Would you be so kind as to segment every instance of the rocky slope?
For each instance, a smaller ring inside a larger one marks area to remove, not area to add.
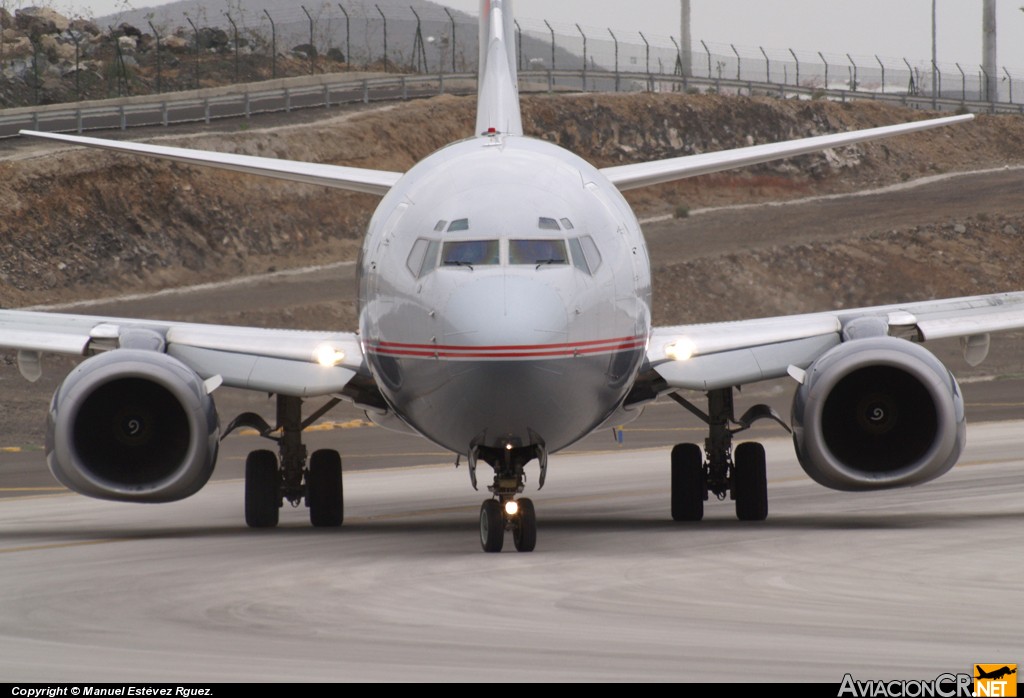
[[[6,145],[0,168],[0,296],[5,307],[159,288],[333,259],[352,258],[377,199],[373,197],[74,148],[20,142]],[[700,95],[639,94],[529,97],[523,101],[526,131],[574,150],[599,166],[666,157],[893,123],[924,116],[915,112],[869,102],[844,104]],[[1024,118],[982,116],[970,125],[848,148],[629,193],[641,216],[711,205],[775,200],[905,181],[922,175],[1024,162]],[[243,122],[198,134],[162,137],[160,143],[403,171],[438,147],[466,135],[475,104],[472,98],[444,97],[364,111],[342,112],[314,123],[255,128]],[[805,256],[822,254],[811,247],[774,262],[762,251],[764,269],[789,268]],[[661,322],[684,321],[667,306],[657,312]],[[990,232],[998,237],[1004,227],[993,221]],[[735,265],[735,260],[718,259],[712,264]]]

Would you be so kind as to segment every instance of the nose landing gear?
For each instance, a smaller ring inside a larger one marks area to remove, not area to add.
[[[546,475],[547,455],[542,446],[524,448],[491,449],[471,448],[469,461],[471,480],[475,489],[476,485],[475,469],[478,459],[486,459],[494,470],[494,482],[488,488],[494,497],[483,502],[480,511],[480,537],[482,549],[486,552],[495,553],[502,551],[506,531],[512,531],[514,545],[518,552],[531,552],[535,549],[537,537],[537,524],[534,504],[531,499],[517,497],[523,492],[525,483],[524,464],[535,457],[539,459],[541,468],[540,486],[542,487]]]
[[[513,499],[509,498],[502,502],[497,499],[484,500],[480,512],[480,535],[482,548],[486,552],[502,552],[506,530],[512,532],[515,547],[518,552],[532,552],[536,546],[537,530],[535,508],[531,499],[527,498]]]

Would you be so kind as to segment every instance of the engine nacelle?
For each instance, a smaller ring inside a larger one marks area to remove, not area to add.
[[[929,481],[951,470],[965,446],[965,421],[963,401],[958,384],[946,367],[924,347],[903,339],[881,336],[849,341],[830,350],[810,366],[794,400],[792,417],[796,452],[803,469],[815,481],[830,488],[847,491],[880,489],[913,485]]]
[[[205,485],[213,472],[219,440],[219,425],[215,406],[199,376],[178,360],[160,352],[129,349],[117,349],[85,360],[71,372],[54,394],[48,417],[46,445],[48,467],[59,482],[78,493],[102,499],[141,502],[169,502],[189,497]]]

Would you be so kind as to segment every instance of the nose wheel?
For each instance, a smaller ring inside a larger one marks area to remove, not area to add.
[[[537,536],[537,527],[534,503],[528,497],[517,499],[506,499],[503,503],[496,499],[484,500],[480,512],[480,531],[481,545],[484,552],[495,553],[502,551],[506,531],[512,531],[515,548],[519,552],[532,552],[535,548]]]

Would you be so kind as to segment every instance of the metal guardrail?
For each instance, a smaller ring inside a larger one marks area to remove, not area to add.
[[[0,138],[14,137],[20,128],[58,132],[81,133],[92,130],[104,130],[203,122],[228,118],[248,118],[253,115],[313,108],[326,108],[346,104],[414,99],[450,92],[461,93],[475,91],[476,74],[403,76],[354,80],[341,78],[335,82],[268,89],[259,87],[259,83],[245,87],[240,92],[197,97],[192,93],[153,95],[151,100],[110,100],[111,104],[80,106],[62,104],[30,109],[19,109],[13,114],[0,113]]]
[[[0,139],[15,136],[20,128],[58,132],[76,132],[193,123],[229,118],[248,118],[253,115],[351,104],[414,99],[452,92],[466,94],[476,90],[476,74],[462,73],[359,79],[340,79],[334,82],[269,89],[251,89],[251,85],[239,92],[198,97],[191,93],[154,95],[152,100],[111,100],[111,104],[86,106],[52,105],[29,110],[23,108],[12,114],[0,113]],[[523,71],[520,75],[520,88],[523,93],[578,91],[641,92],[695,91],[842,101],[866,99],[897,104],[913,108],[946,111],[963,110],[981,113],[1005,113],[1024,114],[1024,104],[950,99],[903,93],[889,93],[823,88],[746,80],[587,70]]]

